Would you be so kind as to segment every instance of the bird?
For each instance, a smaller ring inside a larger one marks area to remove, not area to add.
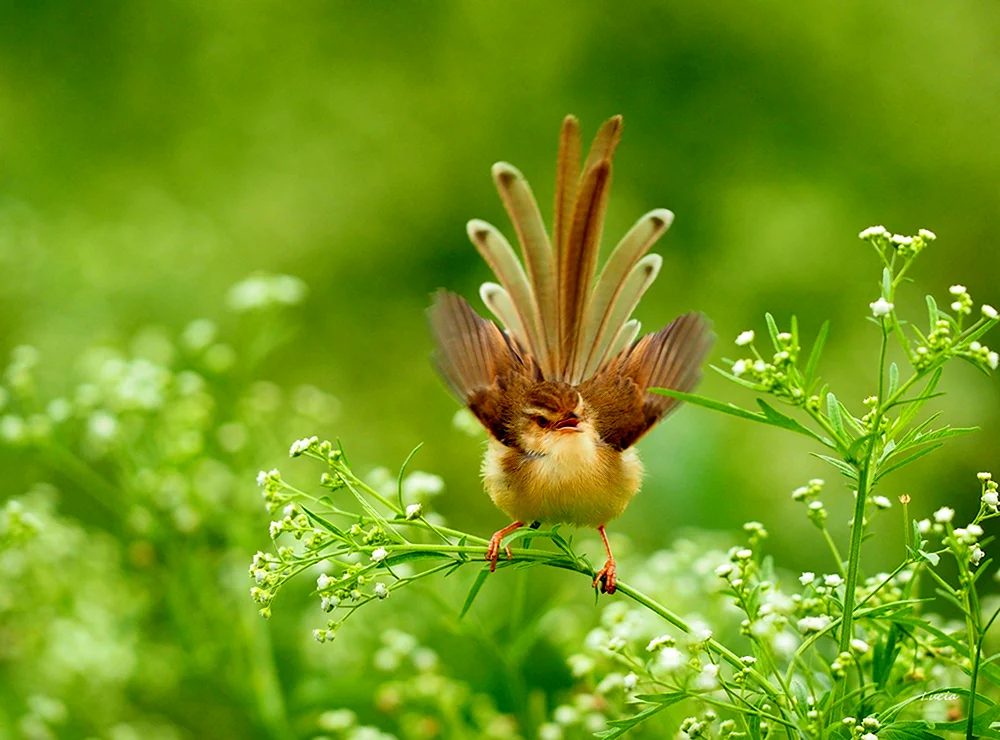
[[[622,514],[642,484],[643,468],[635,443],[679,406],[678,399],[650,392],[651,387],[691,392],[700,380],[701,367],[714,339],[710,323],[699,311],[683,314],[661,329],[637,339],[642,325],[630,316],[662,267],[662,257],[647,253],[673,222],[673,212],[660,208],[643,215],[613,249],[598,274],[598,258],[612,175],[612,160],[622,134],[622,116],[615,116],[602,124],[584,160],[579,121],[572,115],[565,117],[560,132],[551,238],[547,232],[536,200],[524,175],[504,161],[492,166],[492,176],[516,234],[524,263],[498,229],[477,218],[467,222],[467,235],[499,281],[482,283],[479,296],[500,324],[480,316],[461,295],[442,289],[436,292],[427,316],[434,342],[433,363],[455,397],[472,412],[489,434],[481,469],[485,491],[512,522],[491,536],[485,557],[494,572],[504,537],[526,525],[563,523],[598,530],[608,558],[594,577],[592,586],[612,595],[617,587],[617,567],[605,526]]]

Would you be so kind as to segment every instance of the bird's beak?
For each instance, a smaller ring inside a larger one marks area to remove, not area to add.
[[[579,418],[575,416],[570,416],[555,423],[552,428],[556,430],[577,432],[581,431],[578,426],[579,422]]]

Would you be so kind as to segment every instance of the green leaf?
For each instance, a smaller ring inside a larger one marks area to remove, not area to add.
[[[335,535],[339,539],[346,542],[350,542],[349,538],[344,531],[324,518],[319,516],[303,505],[299,504],[299,508],[301,508],[311,522]]]
[[[940,561],[940,556],[935,553],[931,552],[927,552],[923,550],[918,550],[920,555],[934,566],[939,565]]]
[[[397,478],[397,494],[400,510],[405,510],[405,506],[403,502],[402,489],[402,483],[405,471],[409,463],[416,453],[420,450],[423,445],[423,441],[415,446],[405,459],[399,471]]]
[[[876,685],[879,690],[883,689],[889,677],[897,656],[900,651],[897,641],[899,633],[898,625],[891,624],[888,634],[874,646],[873,653],[872,676]]]
[[[863,448],[870,443],[872,439],[880,435],[873,433],[869,433],[856,439],[851,445],[846,456],[849,460],[859,461],[860,459],[859,455],[861,454]]]
[[[836,433],[842,438],[846,436],[843,423],[840,412],[840,407],[834,394],[830,391],[826,397],[827,415]]]
[[[816,372],[822,351],[826,341],[829,331],[830,324],[827,319],[821,326],[810,352],[805,371],[805,382],[807,390],[810,390],[816,376]]]
[[[831,441],[813,431],[794,419],[781,413],[769,405],[761,399],[757,399],[758,404],[762,410],[767,422],[775,426],[799,433],[813,438],[825,445],[832,448],[837,446]]]
[[[899,370],[898,366],[895,362],[891,362],[889,367],[888,380],[887,398],[893,396],[899,387]]]
[[[828,456],[816,453],[810,453],[811,455],[828,463],[836,467],[846,478],[855,483],[858,479],[857,471],[851,466],[842,460]]]
[[[765,312],[765,319],[769,333],[776,352],[781,349],[778,337],[779,331],[774,318],[769,312]]]
[[[927,723],[923,721],[915,721],[898,723],[879,729],[878,734],[879,740],[943,740],[942,736],[935,734],[931,732]]]
[[[490,574],[489,565],[480,570],[468,593],[458,618],[460,621],[467,614]]]
[[[649,391],[677,399],[688,403],[724,413],[744,419],[761,422],[765,422],[763,415],[752,412],[734,405],[725,403],[704,397],[671,389],[659,388],[651,388]]]
[[[928,309],[930,331],[933,331],[939,315],[939,311],[935,299],[930,295],[926,295],[926,302]]]
[[[915,452],[887,467],[880,470],[876,475],[873,481],[875,483],[885,476],[904,466],[909,464],[942,446],[943,442],[938,442]]]
[[[891,293],[892,279],[888,267],[884,267],[882,275],[882,286],[881,284],[882,295],[887,301],[890,299]]]
[[[630,717],[617,720],[611,720],[607,723],[610,729],[597,733],[596,737],[606,740],[611,740],[622,737],[630,730],[644,721],[667,708],[687,698],[686,694],[678,692],[672,692],[663,694],[647,695],[642,695],[641,700],[656,704]]]
[[[842,420],[846,422],[845,429],[848,425],[851,431],[859,435],[863,435],[867,431],[859,419],[856,419],[843,403],[838,401],[837,404],[839,408]]]

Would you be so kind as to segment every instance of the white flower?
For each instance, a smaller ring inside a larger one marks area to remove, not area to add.
[[[733,565],[727,562],[720,565],[715,569],[715,574],[722,578],[726,578],[732,573],[733,569]]]
[[[859,233],[859,238],[864,240],[873,237],[886,235],[887,231],[884,226],[880,225],[872,226],[865,229]]]
[[[910,236],[906,236],[898,234],[893,234],[890,238],[893,243],[903,246],[904,245],[912,245],[914,239]]]
[[[626,691],[631,691],[636,687],[638,679],[637,675],[633,671],[624,676],[623,681],[623,686]]]
[[[855,638],[850,641],[851,648],[860,654],[864,654],[868,652],[870,648],[867,642],[859,638]]]
[[[799,578],[800,583],[804,586],[812,584],[815,580],[815,573],[811,572],[803,572]]]
[[[569,705],[562,705],[557,707],[553,713],[553,718],[558,724],[565,725],[575,724],[579,719],[579,713],[575,708]]]
[[[262,470],[257,473],[256,482],[259,487],[263,487],[267,480],[267,476],[268,474]]]
[[[960,296],[966,293],[966,287],[963,285],[958,284],[950,286],[949,291],[950,294],[956,296]]]
[[[749,560],[753,554],[752,550],[745,548],[739,550],[735,553],[735,557],[740,560]]]
[[[918,235],[926,241],[933,241],[937,238],[935,233],[927,229],[922,228],[918,230]]]
[[[878,736],[873,733],[866,733],[862,735],[860,740],[878,740]]]
[[[539,740],[562,740],[563,736],[563,732],[561,727],[558,724],[549,722],[541,725],[538,729],[538,736]]]
[[[387,550],[383,547],[379,547],[372,552],[370,557],[373,562],[380,562],[386,558],[387,554]]]
[[[985,556],[985,552],[979,547],[977,546],[972,549],[971,555],[971,559],[974,565],[978,565]]]
[[[738,377],[745,373],[747,366],[746,361],[741,359],[735,362],[732,367],[731,371],[734,376]]]
[[[991,507],[997,507],[1000,502],[1000,498],[996,492],[991,491],[986,493],[982,497],[982,502],[986,504]]]
[[[963,308],[963,304],[959,301],[955,301],[950,304],[951,310],[958,312],[962,312]]]
[[[314,629],[312,633],[314,639],[319,642],[322,643],[326,642],[326,630]]]
[[[755,372],[762,373],[767,370],[767,364],[762,360],[758,360],[753,363],[753,368]]]
[[[844,583],[843,579],[840,575],[836,574],[828,574],[824,576],[824,584],[829,587],[835,588],[840,586]]]
[[[918,522],[918,532],[921,534],[926,534],[930,532],[931,528],[931,523],[929,519],[923,519]]]
[[[289,454],[290,457],[295,457],[299,456],[310,449],[315,444],[319,442],[318,437],[312,436],[313,437],[299,439],[292,443],[290,447]]]
[[[661,635],[651,640],[648,644],[646,648],[648,652],[653,652],[665,646],[672,646],[675,642],[674,638],[668,635]]]
[[[416,519],[420,517],[422,513],[422,504],[418,503],[414,503],[407,506],[405,512],[405,516],[407,520],[411,520]]]
[[[888,301],[884,297],[880,297],[878,300],[869,304],[874,317],[879,318],[886,316],[894,309],[894,304]]]
[[[829,626],[832,621],[830,617],[825,615],[820,616],[806,617],[798,621],[798,628],[802,633],[815,632],[821,631]]]
[[[695,686],[700,689],[710,691],[718,687],[718,680],[719,666],[710,662],[704,666],[695,680]]]
[[[374,594],[380,599],[385,599],[389,594],[388,589],[384,583],[379,582],[375,584],[374,589]]]
[[[970,524],[966,529],[968,533],[974,537],[979,537],[983,535],[984,531],[980,525],[976,524]]]
[[[992,474],[989,472],[977,472],[977,478],[982,481],[992,480]]]
[[[991,369],[995,370],[998,368],[998,364],[1000,364],[1000,355],[995,351],[990,351],[987,355],[987,362]]]
[[[891,507],[891,502],[887,497],[883,496],[874,496],[872,499],[873,504],[880,509],[887,509]]]
[[[686,661],[682,652],[675,647],[667,647],[660,652],[658,660],[660,667],[668,671],[674,671],[683,667]]]
[[[934,520],[939,523],[947,523],[952,521],[955,513],[954,509],[947,507],[943,507],[934,512]]]
[[[269,527],[270,535],[272,539],[276,538],[281,533],[283,526],[281,521],[271,521]]]
[[[865,729],[876,730],[880,728],[880,722],[874,717],[870,716],[862,719],[862,724]]]
[[[981,309],[983,315],[987,318],[992,320],[996,320],[1000,315],[996,309],[992,305],[984,304]]]
[[[745,346],[750,344],[754,341],[755,335],[754,330],[748,330],[739,334],[734,343],[738,346]]]
[[[331,579],[328,575],[324,573],[317,577],[317,589],[320,590],[326,589],[331,583]]]

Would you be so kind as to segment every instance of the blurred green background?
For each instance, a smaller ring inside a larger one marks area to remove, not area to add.
[[[929,227],[939,239],[921,258],[901,309],[922,323],[924,292],[944,303],[949,284],[963,282],[978,302],[1000,303],[1000,4],[964,1],[694,3],[592,4],[503,3],[69,3],[40,1],[0,5],[0,349],[32,344],[41,354],[38,384],[49,396],[70,391],[79,355],[95,344],[125,345],[150,324],[175,337],[192,320],[209,316],[227,334],[251,341],[258,328],[225,310],[226,288],[257,270],[297,275],[310,286],[306,302],[284,313],[295,337],[239,379],[315,385],[340,400],[337,418],[256,438],[242,466],[251,471],[279,463],[294,436],[341,437],[359,470],[398,465],[418,442],[425,443],[414,464],[448,482],[435,504],[453,526],[487,534],[504,523],[477,481],[481,442],[452,427],[456,406],[431,369],[424,313],[431,291],[444,285],[473,299],[489,272],[465,237],[464,222],[479,216],[512,233],[488,173],[492,162],[507,159],[525,173],[549,218],[558,129],[565,113],[577,114],[587,136],[613,113],[626,117],[604,237],[610,243],[654,206],[673,209],[677,221],[658,246],[665,268],[636,314],[651,331],[691,308],[707,312],[720,335],[713,359],[736,355],[731,340],[744,328],[763,333],[765,309],[784,327],[793,311],[809,339],[827,317],[833,325],[822,372],[852,410],[873,391],[877,333],[864,317],[878,293],[879,262],[855,234],[877,222],[903,234]],[[850,498],[805,441],[687,407],[640,444],[650,472],[643,492],[614,528],[644,552],[668,545],[682,528],[733,530],[751,518],[772,530],[770,548],[789,570],[825,568],[814,530],[788,496],[809,477],[825,477],[833,528],[843,537]],[[346,681],[365,670],[324,645],[322,662],[305,667],[279,650],[272,692],[240,695],[241,674],[219,677],[228,658],[186,653],[194,645],[211,654],[216,636],[192,623],[184,648],[174,642],[167,619],[158,638],[181,655],[159,656],[184,678],[158,694],[126,689],[120,712],[52,730],[62,737],[98,736],[136,713],[163,717],[190,737],[274,736],[285,710],[260,708],[306,675],[322,686],[324,669]],[[940,408],[950,423],[983,427],[896,476],[881,492],[893,498],[907,492],[918,517],[946,501],[967,516],[977,506],[975,472],[995,466],[1000,452],[1000,384],[963,365],[947,373]],[[257,620],[233,638],[234,652],[268,651],[267,634],[297,647],[307,631],[300,621],[258,623],[240,568],[269,540],[252,475],[233,485],[240,532],[212,551],[235,562],[234,595],[222,612]],[[135,536],[57,474],[58,508],[87,533],[107,533],[111,549],[134,547]],[[0,692],[12,709],[0,711],[0,736],[17,737],[34,656],[9,644],[0,654]],[[28,448],[4,449],[2,501],[52,477],[49,466]],[[871,570],[898,562],[901,547],[895,525],[867,549]],[[700,392],[749,405],[750,396],[709,375]],[[155,605],[159,586],[140,572],[132,585]],[[187,534],[161,538],[163,551],[188,552]],[[289,713],[313,711],[318,701],[299,691]],[[190,565],[214,589],[216,562]]]

